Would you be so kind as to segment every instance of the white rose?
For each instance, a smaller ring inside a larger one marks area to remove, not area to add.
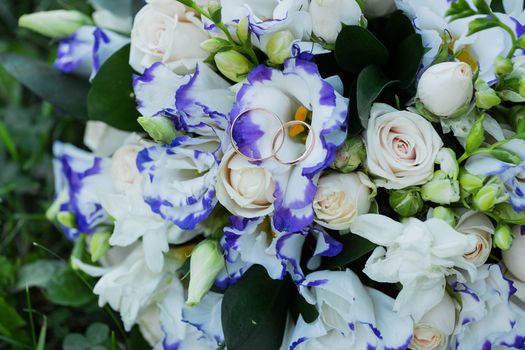
[[[427,110],[438,116],[448,116],[452,115],[471,101],[473,93],[472,70],[468,64],[463,62],[443,62],[430,67],[424,72],[419,81],[417,89],[417,96]]]
[[[312,29],[314,34],[328,43],[334,43],[342,27],[342,24],[350,25],[354,25],[358,24],[362,14],[359,4],[354,0],[313,0],[310,5],[309,11],[312,19]]]
[[[186,7],[174,0],[169,1],[163,0],[161,1],[151,1],[138,12],[135,18],[131,34],[131,45],[130,64],[137,72],[142,72],[156,62],[161,62],[169,66],[177,74],[187,74],[193,70],[197,62],[207,57],[207,53],[200,48],[200,44],[209,37],[203,27],[202,22],[192,12],[188,11]]]
[[[446,293],[445,293],[441,302],[426,313],[423,317],[414,327],[414,335],[409,346],[409,349],[418,350],[446,350],[447,348],[450,336],[454,330],[456,321],[456,311],[454,303],[450,296]]]
[[[124,142],[130,135],[130,133],[116,129],[100,121],[87,121],[83,143],[95,154],[102,156],[109,156],[115,152]]]
[[[136,165],[137,153],[144,148],[142,145],[132,143],[124,145],[117,150],[112,157],[111,170],[110,172],[113,183],[117,191],[123,191],[139,183],[141,177]]]
[[[253,164],[231,149],[226,153],[221,162],[219,170],[216,188],[218,200],[222,205],[235,215],[247,218],[254,218],[270,214],[273,210],[275,183],[271,173],[266,169]]]
[[[487,260],[490,254],[492,246],[492,237],[495,229],[490,219],[484,214],[472,211],[466,211],[460,218],[456,227],[457,231],[464,234],[471,234],[475,236],[478,241],[474,250],[464,255],[465,259],[471,262],[478,267],[483,265]]]
[[[364,12],[367,18],[382,17],[388,15],[396,10],[395,1],[393,0],[364,0]]]
[[[366,164],[371,174],[380,178],[375,180],[375,185],[391,189],[399,189],[414,185],[419,185],[424,183],[432,177],[434,170],[434,163],[437,155],[443,144],[439,136],[430,122],[419,115],[405,111],[399,111],[385,104],[373,104],[370,117],[365,135],[367,154]]]
[[[512,275],[516,277],[519,280],[525,282],[525,235],[522,234],[522,226],[516,226],[512,229],[515,237],[509,250],[507,250],[502,252],[503,262]]]
[[[335,230],[342,230],[349,229],[351,224],[357,216],[368,213],[371,203],[371,198],[375,195],[376,189],[374,185],[366,175],[361,172],[347,174],[333,173],[323,176],[319,179],[317,192],[313,204],[315,215],[315,221],[322,226]]]

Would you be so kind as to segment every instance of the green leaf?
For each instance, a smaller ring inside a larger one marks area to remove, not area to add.
[[[340,236],[334,235],[334,238],[342,244],[343,244],[343,248],[341,253],[334,257],[326,258],[323,259],[323,268],[328,269],[341,267],[351,263],[360,258],[371,252],[376,246],[376,245],[362,237],[358,236],[354,234],[347,234]]]
[[[498,20],[494,18],[477,18],[469,22],[469,25],[468,36],[481,31],[495,27],[499,26],[499,20]]]
[[[493,212],[502,220],[508,224],[525,225],[525,211],[519,212],[514,211],[511,205],[507,203],[502,203],[496,205]]]
[[[90,345],[90,344],[88,340],[84,335],[77,333],[70,333],[64,338],[63,345],[63,350],[85,350],[89,349]]]
[[[267,274],[265,269],[258,264],[249,269],[237,283],[226,290],[222,304],[222,321],[226,345],[229,350],[258,350],[277,349],[281,344],[285,326],[289,297],[288,281],[272,280]]]
[[[405,38],[398,46],[395,58],[394,74],[395,78],[401,81],[401,87],[407,88],[414,81],[418,70],[425,52],[423,45],[421,35],[414,33]]]
[[[136,108],[136,103],[133,91],[132,81],[133,71],[128,62],[129,58],[130,46],[128,45],[119,50],[104,63],[95,77],[92,82],[92,86],[88,96],[88,110],[89,118],[93,120],[99,120],[121,130],[130,131],[140,131],[141,129],[136,119],[140,116]]]
[[[74,117],[85,119],[87,118],[86,98],[89,90],[89,85],[88,81],[75,76],[62,73],[49,64],[17,54],[4,53],[0,55],[0,62],[6,70],[11,75],[38,96],[54,105],[58,109]]]
[[[53,260],[39,260],[32,263],[22,266],[18,273],[16,288],[21,289],[28,287],[32,287],[36,286],[40,287],[44,287],[54,275],[66,269],[66,266],[64,262]]]
[[[87,304],[93,297],[90,289],[88,289],[74,271],[67,269],[53,276],[46,285],[45,292],[46,297],[53,303],[64,306],[71,306],[78,307]]]
[[[370,65],[361,71],[357,80],[357,108],[362,127],[366,128],[370,114],[371,106],[385,88],[397,82],[398,81],[393,81],[384,76],[380,68],[374,65]]]
[[[484,129],[483,124],[485,117],[484,113],[478,117],[478,118],[472,127],[467,137],[466,144],[466,149],[467,154],[471,154],[479,148],[485,139],[484,134]]]
[[[445,15],[452,18],[449,19],[451,22],[457,19],[468,17],[476,14],[476,13],[470,6],[467,2],[466,0],[459,0],[451,3],[450,6]]]
[[[88,328],[86,332],[86,337],[90,343],[90,344],[95,345],[99,345],[106,341],[108,339],[110,330],[108,326],[106,324],[100,323],[92,323]]]
[[[35,350],[44,350],[45,348],[46,343],[47,325],[47,317],[44,316],[43,324],[42,324],[39,335],[38,340],[38,342]]]
[[[381,30],[381,35],[379,35],[380,40],[387,46],[389,50],[395,49],[398,47],[399,43],[409,36],[415,33],[413,25],[410,19],[401,11],[397,11],[390,15],[390,16]]]
[[[132,0],[90,0],[91,3],[99,7],[109,11],[118,16],[125,17],[131,16],[132,12]]]
[[[483,14],[490,15],[492,12],[489,6],[485,1],[486,0],[474,0],[474,4],[479,12]]]
[[[498,147],[491,149],[488,153],[496,158],[501,161],[509,163],[518,164],[522,162],[522,159],[516,154],[512,152],[502,148],[496,148]]]
[[[335,55],[338,65],[344,70],[350,72],[358,72],[369,65],[383,65],[388,62],[388,51],[384,45],[368,30],[359,26],[344,26],[338,36],[335,45]]]
[[[14,308],[8,304],[4,298],[0,296],[0,334],[7,336],[11,336],[11,333],[17,329],[24,326],[26,322],[22,318]]]

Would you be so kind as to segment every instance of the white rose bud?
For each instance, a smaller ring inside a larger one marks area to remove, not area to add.
[[[188,290],[188,297],[186,303],[189,306],[193,306],[199,303],[202,298],[209,290],[212,286],[217,276],[223,269],[225,265],[224,256],[220,250],[217,242],[213,240],[204,240],[193,249],[190,262],[190,280]]]
[[[434,164],[438,153],[442,146],[442,141],[430,122],[417,114],[405,111],[399,111],[385,104],[373,104],[371,114],[365,134],[367,153],[366,165],[370,173],[376,177],[375,185],[389,189],[400,189],[415,185],[421,185],[431,178],[434,172]]]
[[[313,34],[322,39],[328,43],[334,43],[342,27],[342,24],[351,25],[357,25],[362,17],[362,11],[356,0],[313,0],[310,5],[309,10],[312,20],[312,24]]]
[[[333,173],[321,176],[318,183],[318,189],[313,204],[315,216],[315,222],[324,227],[335,230],[342,230],[349,229],[352,222],[360,215],[368,213],[371,204],[371,200],[376,192],[375,186],[365,174],[361,172],[347,174]]]
[[[273,208],[275,184],[271,173],[264,168],[253,164],[231,149],[224,156],[219,167],[216,189],[219,202],[234,215],[250,218],[258,217],[267,215],[273,212]]]
[[[419,350],[446,350],[448,347],[449,338],[455,328],[456,318],[456,309],[452,298],[446,293],[445,293],[441,302],[426,313],[414,327],[414,334],[408,349]]]
[[[427,110],[438,116],[451,116],[470,102],[473,94],[472,71],[471,67],[467,64],[463,62],[443,62],[430,67],[424,72],[419,81],[417,89],[417,96]]]
[[[115,152],[125,141],[130,135],[130,133],[116,129],[100,121],[87,121],[83,143],[94,153],[101,156],[109,156]]]
[[[80,12],[76,11],[54,10],[55,11],[37,12],[21,16],[19,20],[19,26],[25,28],[32,30],[46,36],[59,39],[67,37],[74,33],[78,29],[83,26],[93,24],[92,20],[87,16]]]
[[[382,17],[388,15],[396,10],[395,0],[364,0],[364,13],[367,18],[371,18]]]
[[[525,282],[525,235],[522,234],[522,226],[515,226],[512,230],[515,238],[512,241],[512,243],[509,249],[502,252],[503,262],[507,268],[515,277],[521,281]]]
[[[494,226],[489,218],[483,213],[472,211],[465,211],[460,217],[455,229],[459,232],[468,235],[472,235],[478,240],[475,249],[471,252],[464,255],[464,258],[478,267],[483,265],[487,260],[490,254],[492,246],[492,236],[495,230]]]
[[[136,164],[137,154],[144,147],[137,144],[125,144],[113,154],[110,172],[113,183],[117,191],[124,191],[129,188],[134,186],[140,181],[140,174],[137,168]]]
[[[208,54],[199,46],[202,42],[209,38],[208,33],[204,30],[203,25],[199,19],[183,5],[175,1],[151,1],[136,14],[131,34],[131,43],[130,64],[137,72],[142,72],[156,62],[161,62],[165,64],[177,74],[186,74],[192,72],[197,62],[203,60]]]

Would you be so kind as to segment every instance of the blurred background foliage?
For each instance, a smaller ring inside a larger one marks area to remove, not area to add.
[[[91,291],[95,281],[70,267],[69,260],[74,243],[67,241],[59,230],[45,218],[45,211],[52,202],[54,193],[51,150],[53,139],[81,145],[84,123],[73,116],[64,114],[42,101],[12,78],[0,64],[0,349],[148,349],[136,328],[129,334],[124,334],[118,315],[107,307],[99,309],[96,298]],[[18,27],[17,20],[22,14],[53,9],[77,9],[89,14],[91,10],[86,0],[0,0],[0,55],[15,54],[50,62],[54,59],[56,43],[48,39]]]

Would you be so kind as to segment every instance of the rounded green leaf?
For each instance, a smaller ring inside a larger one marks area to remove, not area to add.
[[[56,274],[50,279],[46,285],[45,292],[46,297],[52,302],[59,305],[79,307],[86,304],[93,298],[93,294],[77,275],[74,271],[68,269]]]

